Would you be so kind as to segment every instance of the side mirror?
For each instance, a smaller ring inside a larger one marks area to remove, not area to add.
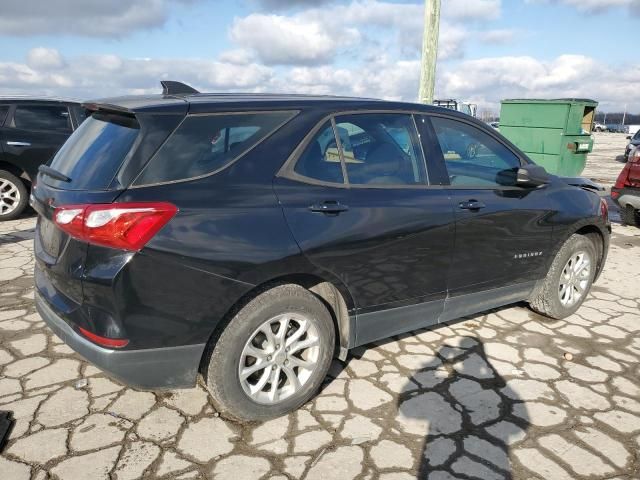
[[[550,180],[549,175],[543,167],[535,164],[528,164],[519,168],[516,173],[516,185],[524,187],[537,187],[549,183]]]
[[[626,138],[627,140],[631,140],[632,136],[631,135],[627,135]]]

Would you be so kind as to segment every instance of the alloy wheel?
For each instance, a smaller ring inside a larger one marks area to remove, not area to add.
[[[565,265],[561,273],[558,291],[560,302],[563,306],[569,308],[575,305],[587,292],[591,274],[591,259],[588,253],[584,251],[579,251],[571,256]]]
[[[306,385],[317,367],[320,354],[320,344],[318,330],[312,319],[296,313],[285,313],[267,320],[254,331],[242,350],[238,370],[239,379],[245,393],[256,403],[272,405],[276,404],[292,396]]]
[[[7,215],[15,210],[18,206],[20,202],[20,191],[16,185],[8,179],[0,178],[0,215]]]

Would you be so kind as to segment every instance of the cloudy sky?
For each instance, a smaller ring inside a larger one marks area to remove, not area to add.
[[[417,96],[424,1],[420,0],[121,0],[0,0],[0,93],[53,94],[82,98],[160,91],[159,79],[182,80],[203,91],[266,91],[356,95],[414,101]],[[476,102],[486,109],[496,109],[501,97],[590,97],[600,101],[602,111],[620,111],[626,103],[631,111],[640,112],[640,66],[637,50],[640,27],[640,0],[442,0],[442,7],[436,97],[453,97]]]

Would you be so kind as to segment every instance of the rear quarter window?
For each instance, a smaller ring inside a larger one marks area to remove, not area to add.
[[[215,173],[230,164],[259,143],[293,117],[298,112],[286,111],[284,112],[270,112],[199,115],[187,116],[181,124],[149,162],[135,181],[133,185],[144,185],[191,179]]]

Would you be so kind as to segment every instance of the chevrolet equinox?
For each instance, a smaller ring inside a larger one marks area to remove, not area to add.
[[[83,104],[91,114],[39,174],[30,201],[39,214],[35,243],[36,307],[51,329],[81,355],[126,384],[145,389],[191,387],[200,373],[220,413],[241,420],[263,420],[281,415],[304,404],[321,385],[334,356],[344,360],[350,348],[523,300],[535,311],[552,318],[566,318],[578,309],[604,265],[611,232],[606,204],[582,182],[550,175],[495,130],[467,115],[434,106],[356,98],[260,94],[201,94],[179,82],[164,82],[164,94],[107,99]]]

